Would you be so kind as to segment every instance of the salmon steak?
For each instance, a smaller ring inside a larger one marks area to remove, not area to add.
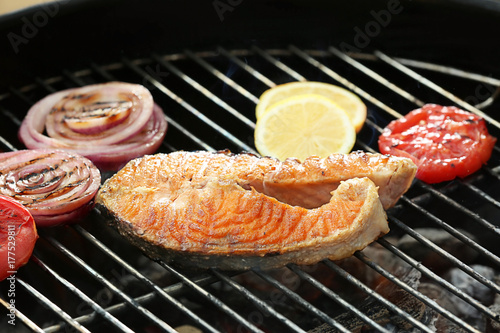
[[[385,210],[393,205],[408,190],[417,169],[410,159],[358,152],[344,155],[336,154],[323,159],[311,157],[302,162],[292,159],[281,162],[275,159],[248,154],[232,154],[228,152],[180,152],[150,155],[131,161],[102,185],[96,197],[96,207],[119,232],[151,257],[186,268],[195,269],[219,268],[225,270],[241,270],[257,267],[264,269],[280,267],[289,263],[312,264],[324,259],[339,260],[352,255],[389,231]]]

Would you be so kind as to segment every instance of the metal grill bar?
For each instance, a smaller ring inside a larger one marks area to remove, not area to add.
[[[179,131],[198,145],[202,149],[209,151],[215,151],[215,149],[196,136],[190,132],[171,117],[164,113],[165,118],[170,126],[174,127]],[[101,67],[96,64],[92,64],[92,68],[100,75],[108,81],[116,81],[116,78],[107,71]],[[159,84],[159,82],[148,74],[144,77],[154,84]],[[170,150],[175,152],[175,149]]]
[[[180,78],[207,97],[207,98],[238,119],[250,128],[253,129],[255,128],[255,123],[251,121],[240,113],[235,109],[225,102],[202,85],[184,73],[179,69],[168,61],[163,59],[157,55],[153,55],[153,58],[159,62],[163,66]],[[241,92],[240,90],[237,91]],[[219,74],[222,75],[222,73]]]
[[[217,330],[186,307],[180,302],[166,292],[153,282],[131,266],[110,249],[88,232],[79,226],[74,226],[75,230],[82,236],[119,264],[138,279],[155,291],[160,296],[170,303],[174,305],[185,313],[197,324],[204,328],[208,332],[217,332]]]
[[[252,46],[252,50],[269,62],[278,68],[298,81],[307,81],[307,79],[288,66],[286,65],[282,62],[275,58],[267,52],[263,50],[256,46]]]
[[[0,109],[5,116],[10,119],[13,123],[19,127],[20,125],[21,127],[21,120],[15,116],[12,112],[7,110],[2,107],[0,107]],[[9,145],[11,144],[9,143],[8,143]]]
[[[181,283],[176,283],[178,284],[171,285],[161,290],[165,293],[173,297],[176,295],[182,294],[184,289],[187,288]],[[190,278],[193,282],[200,286],[209,285],[218,281],[212,276],[204,276],[196,278]],[[122,302],[108,307],[104,309],[111,314],[116,313],[123,311],[130,306],[130,305],[125,302]],[[156,291],[135,298],[136,301],[141,304],[149,302],[157,297]],[[95,320],[95,313],[85,315],[75,318],[75,321],[85,324],[86,323]],[[61,325],[55,325],[44,329],[45,333],[58,332],[65,327]],[[178,309],[182,309],[185,306],[181,305]],[[196,318],[194,318],[194,322],[197,322]],[[211,331],[207,328],[207,332]],[[174,302],[179,303],[177,300]],[[202,323],[200,326],[203,327]]]
[[[498,128],[500,128],[500,123],[491,117],[480,110],[447,91],[438,85],[407,67],[379,51],[375,51],[375,55],[383,61],[396,68],[400,71],[404,73],[432,89],[456,103],[466,109],[482,117],[492,124]]]
[[[239,284],[232,280],[232,279],[216,269],[211,269],[212,273],[218,277],[222,281],[223,281],[242,294],[249,300],[255,304],[260,309],[264,312],[273,316],[278,319],[285,324],[288,328],[294,332],[305,332],[304,330],[277,311],[276,310],[254,295],[245,288]]]
[[[456,77],[464,78],[476,81],[478,82],[495,86],[496,88],[493,94],[481,103],[474,105],[477,109],[485,108],[489,106],[497,99],[500,94],[500,80],[482,75],[468,72],[458,69],[430,63],[415,60],[400,58],[393,58],[397,61],[406,66],[411,67],[423,69],[455,76]]]
[[[322,311],[318,309],[304,299],[296,293],[292,291],[275,279],[265,272],[264,272],[259,269],[252,269],[256,274],[274,287],[278,289],[284,293],[288,297],[298,304],[299,304],[305,309],[312,314],[316,316],[333,327],[337,328],[341,332],[349,332],[346,328]]]
[[[434,281],[447,289],[484,313],[494,320],[499,321],[500,315],[493,312],[488,308],[477,302],[473,298],[459,290],[414,260],[386,241],[382,239],[378,242],[387,249],[409,263],[412,266],[428,276]],[[454,264],[468,274],[477,280],[498,293],[500,287],[493,282],[483,277],[477,272],[462,262],[431,242],[427,239],[416,232],[394,217],[389,215],[390,221],[396,225],[417,240]],[[493,261],[498,262],[498,257],[493,254],[466,236],[431,214],[404,196],[400,200],[417,209],[424,214],[430,219],[434,221],[451,233],[456,237]]]
[[[500,207],[500,202],[496,200],[480,189],[472,184],[472,180],[468,181],[464,181],[458,185],[463,186],[467,188],[487,202],[497,207]],[[494,171],[489,168],[489,167],[485,166],[484,165],[484,169],[491,174]],[[494,177],[498,179],[498,174]]]
[[[410,287],[405,283],[400,280],[392,274],[371,260],[361,252],[358,252],[354,255],[364,263],[369,266],[383,276],[390,280],[396,284],[401,288],[415,297],[427,305],[431,307],[436,311],[448,319],[459,325],[468,331],[478,333],[480,332],[470,325],[454,315],[449,311],[441,306],[437,303],[421,293],[414,289]],[[387,243],[385,240],[383,243]]]
[[[186,50],[184,51],[187,56],[205,69],[210,73],[237,91],[242,95],[248,99],[255,104],[259,103],[259,98],[252,94],[227,76],[216,69],[207,62],[198,56],[190,50]]]
[[[5,147],[11,151],[15,151],[18,149],[14,147],[11,143],[1,136],[0,137],[0,141]]]
[[[72,73],[66,69],[62,71],[65,76],[66,77],[77,85],[80,86],[84,86],[85,84],[85,82],[79,77],[73,73]]]
[[[479,74],[472,73],[455,68],[447,66],[439,65],[421,61],[403,58],[398,57],[394,57],[395,60],[406,66],[411,67],[424,69],[436,72],[445,73],[443,74],[452,75],[458,77],[470,79],[480,82],[497,86],[500,86],[500,80],[495,78]]]
[[[442,279],[430,270],[400,250],[392,244],[382,238],[379,243],[387,249],[430,278],[434,281],[442,286],[471,305],[484,313],[494,320],[499,320],[500,315],[496,314],[487,307],[478,302],[473,298],[447,281]],[[409,228],[400,221],[395,218],[391,218],[391,221],[403,229],[416,238],[424,238]],[[449,260],[458,260],[445,252],[444,254],[440,253]],[[491,282],[484,278],[482,279]]]
[[[425,103],[417,98],[411,94],[402,89],[385,78],[376,72],[350,57],[344,53],[340,52],[337,48],[330,46],[328,50],[336,56],[367,75],[380,83],[393,91],[394,91],[411,102],[419,106],[423,106]]]
[[[31,260],[37,264],[44,270],[50,274],[56,280],[65,286],[69,290],[74,293],[86,303],[98,314],[111,323],[117,328],[122,331],[125,332],[133,333],[133,330],[129,328],[116,318],[104,309],[79,289],[58,274],[37,257],[36,256],[32,256]]]
[[[176,333],[176,331],[169,325],[155,315],[132,298],[120,290],[103,276],[87,264],[82,259],[75,255],[65,247],[59,242],[52,237],[45,236],[46,240],[69,258],[76,263],[85,270],[93,277],[129,304],[136,310],[150,320],[156,324],[161,329],[166,332]]]
[[[108,71],[104,69],[100,66],[95,63],[92,63],[90,66],[92,69],[94,71],[104,78],[107,81],[114,81],[117,79],[108,72]]]
[[[389,333],[389,331],[367,316],[342,298],[310,275],[300,269],[295,265],[289,265],[288,267],[296,274],[304,280],[308,282],[314,286],[318,289],[323,293],[339,304],[347,310],[353,313],[364,322],[374,328],[381,332]]]
[[[484,200],[488,202],[498,208],[500,208],[500,202],[484,192],[477,187],[472,184],[468,183],[470,182],[466,182],[462,185],[464,185],[473,192]]]
[[[453,263],[454,264],[483,284],[498,293],[500,293],[500,286],[499,286],[482,276],[474,270],[469,267],[459,260],[454,257],[450,255],[445,251],[440,248],[427,239],[416,232],[412,230],[396,218],[391,215],[391,222],[395,223],[402,229],[414,238],[423,244]]]
[[[387,300],[376,292],[348,273],[333,262],[329,260],[325,260],[324,263],[331,269],[338,274],[347,281],[377,300],[389,309],[395,313],[396,313],[409,322],[415,327],[417,327],[423,331],[428,332],[433,332],[432,330],[421,323],[404,311]],[[385,277],[392,281],[396,281],[397,278]]]
[[[224,49],[225,48],[219,47],[218,46],[218,51],[223,55],[239,66],[241,68],[246,71],[260,81],[265,84],[270,88],[276,86],[276,83],[275,83],[263,75],[252,67]]]
[[[208,292],[193,282],[188,278],[173,268],[162,261],[158,261],[159,264],[173,274],[186,285],[220,309],[247,328],[249,330],[253,332],[264,332],[258,328],[244,318],[213,295]]]
[[[212,128],[218,132],[222,134],[231,142],[245,151],[252,152],[257,152],[255,150],[246,144],[222,127],[197,110],[181,98],[174,93],[164,85],[157,80],[153,78],[147,73],[131,62],[128,59],[124,59],[124,63],[141,77],[146,78],[153,84],[161,91],[166,95],[174,100],[194,115]]]
[[[351,82],[345,78],[341,76],[306,53],[293,45],[289,47],[291,51],[310,64],[323,72],[355,93],[372,103],[396,118],[403,116],[393,109],[383,103],[368,93],[361,89]]]
[[[478,214],[471,211],[450,198],[446,196],[442,193],[427,185],[420,182],[420,186],[424,188],[435,196],[444,201],[451,206],[472,218],[477,222],[482,225],[485,229],[498,235],[500,235],[500,228],[492,224],[483,218]]]
[[[444,221],[438,218],[423,208],[413,202],[407,198],[403,197],[402,202],[413,208],[417,210],[425,216],[427,220],[432,222],[436,224],[445,230],[464,243],[480,253],[487,258],[498,265],[499,265],[499,258],[494,254],[489,251],[450,225]]]
[[[28,105],[32,105],[34,103],[28,99],[21,91],[12,87],[10,87],[10,92],[15,96]]]
[[[391,57],[396,61],[408,67],[423,69],[433,72],[440,73],[453,76],[472,80],[483,83],[488,84],[495,86],[500,86],[500,80],[495,78],[486,76],[482,74],[478,74],[444,65],[417,60],[399,57]],[[375,54],[369,53],[350,52],[346,52],[346,55],[353,58],[362,60],[379,61],[379,58]]]
[[[20,311],[16,309],[15,314],[16,318],[19,318],[28,328],[34,332],[42,333],[45,331],[38,326],[25,315]],[[1,297],[0,298],[0,304],[6,308],[8,312],[10,304]]]
[[[91,332],[76,321],[59,307],[51,301],[41,293],[30,285],[18,277],[17,281],[26,289],[37,299],[44,305],[49,308],[73,328],[80,332]]]
[[[48,93],[53,93],[57,92],[57,89],[53,88],[49,82],[45,81],[38,77],[34,79],[40,86],[47,90]],[[35,103],[30,102],[31,105]]]

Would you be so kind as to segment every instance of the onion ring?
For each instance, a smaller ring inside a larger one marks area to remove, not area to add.
[[[93,206],[93,199],[101,183],[101,175],[96,166],[88,159],[82,156],[61,150],[41,149],[23,150],[0,154],[0,194],[9,196],[25,206],[33,216],[38,227],[59,225],[71,221],[76,221],[76,218],[85,215]]]
[[[50,148],[61,149],[87,157],[101,170],[117,170],[131,159],[155,152],[163,140],[167,129],[167,124],[161,108],[154,103],[151,93],[142,85],[119,82],[102,83],[60,91],[47,96],[33,105],[28,112],[21,125],[19,132],[19,137],[26,147],[32,149]]]

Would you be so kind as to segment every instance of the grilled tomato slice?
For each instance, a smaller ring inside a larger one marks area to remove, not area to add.
[[[497,138],[489,134],[484,119],[476,115],[452,106],[442,106],[434,104],[427,104],[421,108],[412,111],[402,118],[392,121],[383,131],[378,142],[381,153],[411,158],[418,167],[416,178],[428,183],[436,183],[470,175],[479,169],[489,160]]]
[[[28,210],[20,203],[10,197],[6,196],[0,195],[0,280],[3,280],[12,274],[16,273],[18,268],[26,264],[31,256],[33,250],[38,236],[35,224],[34,219]]]

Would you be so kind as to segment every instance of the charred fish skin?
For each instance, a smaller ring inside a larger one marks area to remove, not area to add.
[[[233,154],[226,151],[217,153],[209,152],[179,152],[147,156],[134,160],[103,184],[96,198],[97,207],[117,230],[150,256],[190,268],[201,269],[215,267],[225,270],[244,270],[252,267],[271,268],[283,266],[288,263],[311,264],[326,258],[335,260],[347,257],[389,231],[383,205],[379,197],[380,188],[368,177],[348,179],[345,171],[338,177],[346,177],[329,194],[328,202],[316,208],[307,208],[291,205],[269,195],[265,189],[266,182],[292,184],[289,191],[297,189],[297,178],[300,185],[305,187],[308,181],[317,185],[327,176],[336,172],[318,169],[318,165],[332,162],[314,158],[308,159],[303,163],[306,167],[293,160],[281,162],[271,158],[263,158],[250,154]],[[354,153],[349,156],[334,157],[345,160],[352,159],[362,166],[363,176],[370,167],[378,172],[377,161],[384,166],[395,161],[398,169],[401,162],[383,155]],[[414,174],[411,168],[406,169],[404,185],[398,191],[405,191]],[[381,174],[391,173],[386,166]],[[360,174],[359,170],[351,171],[350,175]],[[345,164],[336,168],[345,169]]]

